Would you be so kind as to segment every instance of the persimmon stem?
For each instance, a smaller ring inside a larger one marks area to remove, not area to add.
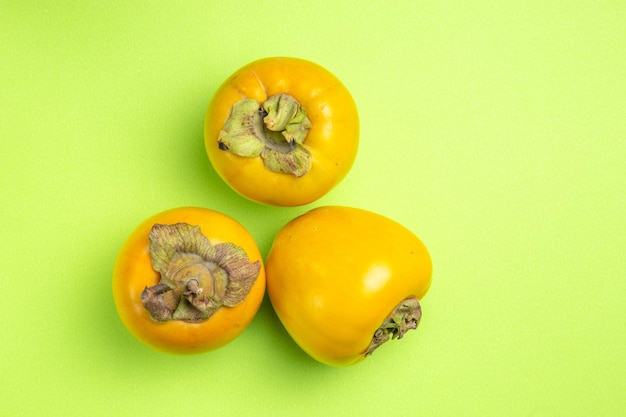
[[[419,301],[416,297],[410,297],[405,299],[399,304],[394,309],[388,317],[383,322],[379,328],[375,331],[370,344],[364,353],[365,356],[371,355],[378,347],[390,340],[395,339],[401,339],[408,330],[416,329],[419,324],[422,315],[421,308]]]
[[[261,157],[267,169],[276,172],[291,174],[299,177],[307,173],[311,166],[311,158],[309,153],[303,145],[311,125],[305,110],[295,98],[286,94],[278,94],[270,97],[261,105],[254,99],[243,99],[234,104],[228,119],[218,137],[218,146],[221,150],[230,152],[241,157]]]

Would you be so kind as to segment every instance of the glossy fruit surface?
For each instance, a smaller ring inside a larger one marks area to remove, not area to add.
[[[417,327],[421,316],[420,301],[431,285],[432,265],[430,255],[421,240],[402,225],[384,216],[360,209],[333,206],[314,209],[286,224],[276,236],[266,261],[268,293],[276,313],[290,335],[303,350],[320,362],[331,365],[350,365],[361,361],[389,339],[402,337],[406,331]]]

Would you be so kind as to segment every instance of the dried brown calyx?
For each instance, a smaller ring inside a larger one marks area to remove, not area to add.
[[[420,321],[422,315],[420,303],[416,297],[410,297],[405,299],[399,304],[395,308],[392,312],[375,332],[373,336],[370,344],[364,353],[365,356],[371,355],[376,349],[389,340],[394,339],[401,339],[408,330],[416,329]]]
[[[155,321],[163,322],[171,320],[181,320],[191,322],[206,321],[220,306],[233,307],[241,303],[247,297],[259,274],[260,262],[250,262],[244,250],[231,243],[220,243],[213,246],[202,233],[199,226],[192,226],[183,222],[171,225],[155,224],[149,233],[149,248],[153,267],[161,276],[159,283],[151,287],[146,287],[141,294],[143,304]]]

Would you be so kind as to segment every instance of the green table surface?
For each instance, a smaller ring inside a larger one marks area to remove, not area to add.
[[[0,1],[0,152],[2,311],[0,354],[0,416],[172,416],[176,415],[265,416],[618,416],[626,409],[626,254],[626,2],[616,0],[300,2],[274,1],[184,1],[145,2],[125,1]],[[236,218],[252,233],[264,256],[281,225],[314,207],[332,204],[360,207],[392,217],[419,235],[429,248],[434,263],[433,286],[423,301],[424,316],[419,330],[386,345],[364,362],[349,368],[330,368],[309,358],[287,335],[266,298],[248,330],[226,347],[204,355],[185,357],[165,355],[143,346],[128,333],[117,316],[111,293],[111,272],[118,252],[132,229],[149,216],[169,208],[191,205],[215,209]],[[233,71],[252,60],[275,55],[300,57],[317,62],[336,74],[352,92],[362,121],[358,159],[344,181],[318,202],[295,208],[266,207],[241,198],[219,179],[203,151],[203,114],[215,90]]]

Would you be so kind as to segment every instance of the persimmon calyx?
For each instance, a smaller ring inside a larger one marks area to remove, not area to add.
[[[221,307],[233,307],[244,301],[258,277],[260,269],[260,261],[252,263],[241,248],[231,243],[220,243],[213,246],[202,233],[199,226],[194,226],[184,223],[179,223],[172,225],[155,224],[149,234],[149,248],[153,269],[161,274],[159,284],[144,289],[141,296],[144,306],[154,320],[160,322],[179,320],[190,322],[198,322],[207,320]]]
[[[248,98],[239,101],[233,105],[229,116],[218,136],[218,145],[221,150],[230,152],[241,157],[261,157],[266,168],[270,171],[291,174],[300,177],[308,172],[311,167],[311,156],[303,145],[311,125],[305,110],[296,99],[287,94],[278,94],[270,97],[261,106],[256,100]]]
[[[389,340],[394,339],[401,339],[408,330],[416,329],[419,324],[422,315],[420,303],[416,297],[408,297],[396,306],[392,312],[375,332],[373,336],[370,344],[364,353],[365,356],[371,355],[376,349]]]

